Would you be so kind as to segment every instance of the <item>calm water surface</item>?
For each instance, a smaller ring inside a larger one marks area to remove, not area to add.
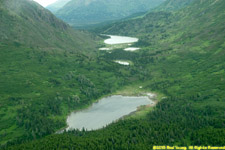
[[[113,35],[105,35],[109,37],[109,38],[104,41],[105,44],[110,45],[111,45],[111,47],[107,47],[99,48],[99,50],[112,50],[116,48],[112,46],[114,45],[119,44],[127,44],[127,46],[131,46],[132,44],[133,43],[138,42],[139,39],[134,37],[121,36]],[[141,48],[129,47],[124,49],[126,51],[134,51],[139,49]]]
[[[130,63],[125,61],[116,61],[114,62],[118,63],[122,65],[127,65],[125,66],[130,65]]]
[[[115,95],[116,96],[112,96],[101,99],[99,102],[95,103],[90,107],[84,110],[77,112],[75,112],[71,113],[67,120],[68,127],[67,130],[72,129],[77,129],[82,130],[83,127],[87,130],[94,130],[99,129],[117,120],[122,117],[131,113],[132,112],[136,111],[138,106],[144,105],[153,104],[153,101],[148,98],[147,96],[139,97],[135,97]]]
[[[107,35],[111,38],[105,40],[104,43],[113,45],[114,44],[120,44],[131,43],[138,42],[138,38],[131,37],[121,36],[111,35]]]
[[[141,48],[132,47],[130,47],[128,48],[123,49],[126,51],[135,51],[140,49]]]

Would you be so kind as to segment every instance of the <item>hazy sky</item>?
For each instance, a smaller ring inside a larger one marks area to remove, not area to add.
[[[33,0],[39,3],[40,4],[45,7],[50,4],[55,2],[56,1],[58,0]]]

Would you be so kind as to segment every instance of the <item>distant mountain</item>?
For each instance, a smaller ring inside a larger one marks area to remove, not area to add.
[[[104,27],[100,27],[95,31],[98,32],[108,34],[115,34],[135,36],[139,35],[145,37],[142,39],[149,43],[153,40],[151,38],[157,39],[155,38],[157,37],[161,40],[167,37],[172,33],[172,34],[177,40],[183,36],[188,36],[192,37],[195,35],[201,36],[202,38],[211,37],[210,34],[214,32],[206,32],[203,30],[211,30],[218,31],[214,33],[222,33],[224,27],[222,21],[225,18],[224,13],[224,9],[221,7],[225,5],[225,1],[221,0],[186,0],[182,1],[176,0],[168,0],[153,11],[148,13],[144,16],[139,18],[127,20],[121,22],[117,22],[113,24]],[[177,7],[174,8],[172,12],[168,9],[172,4]],[[184,30],[185,28],[186,34],[181,34]],[[213,35],[213,37],[221,35],[219,34]],[[185,9],[178,9],[182,7]],[[213,26],[214,23],[217,27]],[[165,10],[167,11],[160,11]]]
[[[46,8],[52,12],[54,12],[54,13],[58,11],[60,9],[66,4],[70,1],[72,0],[57,0],[56,2],[47,6]]]
[[[186,13],[193,13],[194,11],[193,7],[194,5],[192,4],[196,4],[198,0],[167,0],[153,10],[148,12],[143,15],[125,20],[114,22],[115,23],[100,26],[94,29],[93,28],[94,32],[99,33],[113,34],[126,35],[134,36],[141,35],[145,34],[145,35],[149,34],[149,38],[151,36],[152,32],[156,31],[160,33],[158,30],[167,30],[167,27],[169,27],[176,24],[181,23],[182,25],[186,25],[188,26],[191,24],[186,22],[190,21],[186,18],[192,16],[192,14],[188,15],[181,11],[182,9],[186,10]],[[198,21],[198,17],[195,18],[196,23]],[[176,16],[172,13],[174,13],[177,12]],[[203,22],[201,23],[205,23],[207,22]],[[163,28],[166,27],[166,29]],[[217,10],[220,11],[222,10]],[[177,28],[172,28],[175,29]]]
[[[131,15],[137,13],[141,12],[145,12],[161,4],[164,0],[115,0],[71,0],[71,1],[66,4],[66,5],[56,12],[55,13],[56,17],[57,16],[66,22],[74,26],[79,26],[95,24],[111,20],[120,19]]]
[[[15,42],[20,44],[34,47],[51,48],[74,49],[81,51],[94,44],[93,40],[88,36],[80,31],[76,31],[69,26],[69,25],[58,19],[49,11],[44,8],[38,4],[28,0],[1,0],[0,3],[0,43],[9,42]]]
[[[189,5],[194,1],[196,0],[168,0],[166,1],[154,10],[167,11],[177,10],[183,8],[188,5]]]

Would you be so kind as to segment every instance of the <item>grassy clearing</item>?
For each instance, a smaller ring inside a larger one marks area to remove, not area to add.
[[[165,98],[164,94],[163,94],[159,92],[151,92],[150,90],[143,87],[143,84],[138,84],[137,83],[130,85],[126,86],[112,94],[113,95],[131,96],[149,96],[146,94],[150,93],[156,95],[152,98],[149,99],[153,100],[154,104],[143,106],[138,107],[137,111],[133,112],[130,114],[122,118],[127,119],[138,119],[145,118],[148,113],[154,110],[154,106],[160,101],[164,98]]]

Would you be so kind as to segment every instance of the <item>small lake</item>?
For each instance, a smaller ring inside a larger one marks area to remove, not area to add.
[[[124,49],[126,51],[135,51],[141,49],[139,48],[133,47],[129,47]]]
[[[99,129],[115,121],[116,121],[122,117],[131,113],[132,112],[136,111],[139,106],[152,104],[155,103],[146,96],[138,97],[128,96],[114,95],[116,96],[112,96],[104,98],[99,101],[88,108],[84,110],[77,112],[75,112],[71,113],[67,120],[68,127],[67,130],[72,129],[77,129],[81,130],[84,128],[87,130],[94,130]]]
[[[122,65],[126,65],[126,66],[130,65],[130,63],[125,61],[114,61],[117,63]]]
[[[122,44],[131,43],[138,42],[138,38],[130,37],[122,36],[110,35],[106,35],[110,37],[110,38],[105,40],[104,43],[112,45],[115,44]]]

